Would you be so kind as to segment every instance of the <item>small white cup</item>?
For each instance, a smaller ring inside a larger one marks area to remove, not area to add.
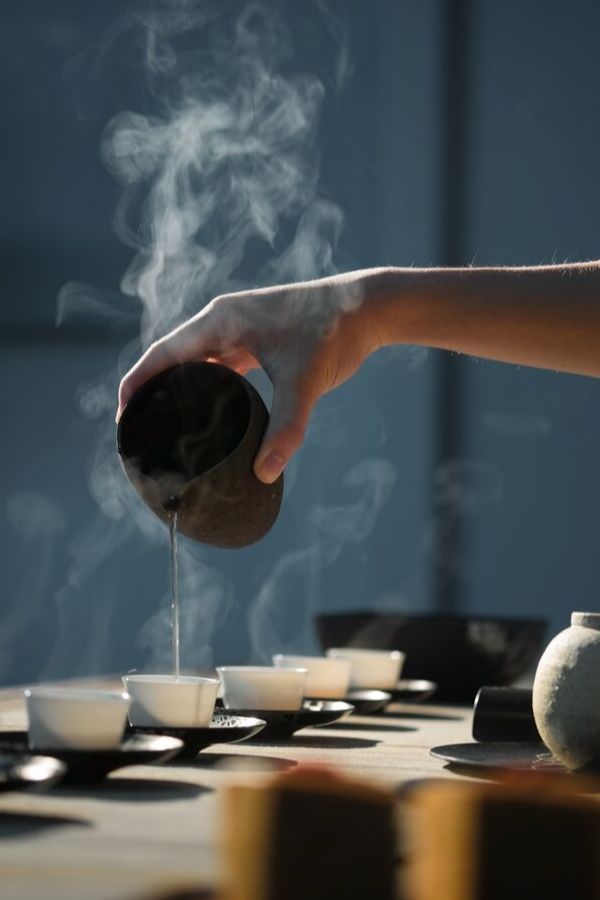
[[[348,692],[351,672],[351,662],[348,660],[323,657],[303,656],[278,654],[273,657],[273,663],[276,668],[290,668],[299,667],[307,670],[304,692],[306,697],[322,699],[337,699],[344,698]]]
[[[32,687],[24,691],[29,723],[29,745],[36,749],[109,749],[119,745],[123,737],[130,698],[127,693],[97,690],[54,687]]]
[[[132,726],[155,727],[204,727],[209,725],[213,714],[219,683],[217,679],[200,677],[151,674],[132,674],[122,677],[123,683],[131,697],[129,720]]]
[[[223,684],[223,703],[226,708],[245,710],[298,710],[302,703],[307,672],[306,668],[278,668],[263,666],[225,666],[217,669]]]
[[[405,654],[396,650],[389,651],[346,647],[342,648],[329,648],[326,652],[329,658],[350,660],[351,666],[350,686],[355,689],[380,689],[384,690],[393,688],[397,685],[405,658]]]

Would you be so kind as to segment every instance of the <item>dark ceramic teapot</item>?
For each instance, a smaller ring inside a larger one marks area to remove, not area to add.
[[[130,399],[119,421],[117,432],[118,449],[125,472],[147,505],[166,523],[176,510],[178,531],[200,542],[226,548],[240,547],[256,542],[268,532],[278,515],[283,491],[283,475],[272,485],[263,484],[254,474],[253,463],[268,422],[268,412],[260,396],[249,382],[229,368],[214,363],[192,362],[175,366],[151,378]]]

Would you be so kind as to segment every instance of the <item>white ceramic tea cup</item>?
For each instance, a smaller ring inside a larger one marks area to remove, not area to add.
[[[131,697],[129,720],[132,726],[157,727],[204,727],[209,725],[213,714],[219,683],[218,679],[193,676],[182,676],[155,674],[130,674],[122,678],[123,683]]]
[[[357,689],[379,689],[383,690],[394,688],[399,680],[401,671],[405,658],[405,654],[396,650],[390,651],[345,647],[343,648],[329,648],[326,652],[329,658],[349,660],[351,664],[350,687]]]
[[[118,746],[123,738],[130,698],[127,693],[98,690],[40,686],[28,688],[24,692],[29,723],[28,741],[33,749],[109,749]]]
[[[304,688],[304,695],[311,698],[324,699],[340,699],[346,696],[349,688],[351,671],[351,662],[348,660],[323,657],[279,654],[273,656],[273,663],[276,668],[305,668],[307,672]]]
[[[301,707],[304,694],[304,688],[307,672],[306,668],[301,667],[291,668],[278,668],[263,666],[224,666],[217,669],[223,685],[223,703],[226,708],[244,710],[296,710]]]

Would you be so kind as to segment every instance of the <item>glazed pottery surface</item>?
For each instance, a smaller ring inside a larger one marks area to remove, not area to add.
[[[351,671],[351,663],[347,660],[320,657],[280,654],[276,654],[273,658],[273,665],[278,668],[305,668],[307,672],[304,688],[305,697],[320,699],[341,699],[345,698],[349,688]]]
[[[350,678],[350,688],[355,689],[374,689],[389,690],[397,685],[406,655],[397,650],[384,651],[351,647],[333,647],[326,650],[327,656],[332,659],[349,661],[351,665]]]
[[[223,704],[227,709],[260,711],[269,710],[298,710],[302,703],[307,672],[306,668],[278,668],[262,666],[226,666],[217,668],[223,687]]]
[[[129,712],[129,722],[134,726],[205,727],[210,723],[214,710],[219,684],[217,679],[192,676],[158,675],[150,674],[133,674],[123,677],[122,681],[131,697],[131,706]]]
[[[55,687],[32,687],[24,691],[29,723],[29,745],[33,748],[53,749],[57,748],[105,750],[119,745],[124,734],[130,698],[129,694],[109,691]]]

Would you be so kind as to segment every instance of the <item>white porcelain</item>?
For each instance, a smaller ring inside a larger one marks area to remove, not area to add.
[[[395,687],[400,677],[401,671],[405,658],[405,654],[397,650],[387,651],[349,647],[329,648],[326,652],[329,658],[350,660],[351,666],[350,687],[356,689],[380,689],[385,690]]]
[[[53,687],[32,687],[24,691],[29,724],[28,738],[30,747],[38,749],[108,749],[119,745],[122,740],[126,724],[129,699],[128,693],[96,690]]]
[[[232,709],[263,710],[298,710],[302,703],[307,672],[306,668],[278,668],[263,666],[225,666],[217,669],[223,684],[223,702],[225,707]]]
[[[205,727],[211,722],[220,682],[215,678],[151,674],[132,674],[123,677],[122,681],[131,697],[129,716],[130,723],[135,726],[196,727]]]
[[[571,627],[562,631],[549,643],[538,664],[533,685],[533,711],[536,724],[543,741],[556,758],[572,769],[600,763],[600,613],[587,613],[573,612],[571,618]]]
[[[304,688],[304,695],[311,698],[328,699],[338,699],[345,698],[349,688],[351,669],[351,664],[349,660],[337,659],[322,657],[278,654],[273,657],[273,663],[276,668],[305,668],[307,672]]]

